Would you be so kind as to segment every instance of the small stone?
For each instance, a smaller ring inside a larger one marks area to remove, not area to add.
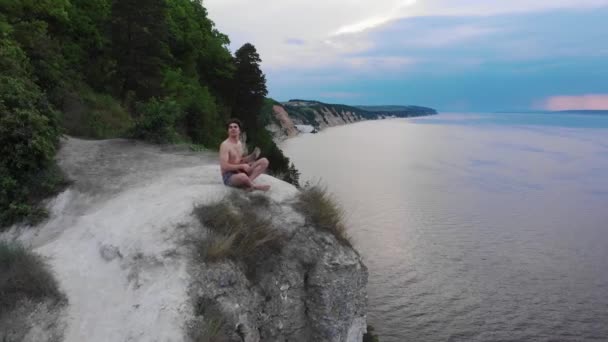
[[[108,262],[112,261],[113,260],[118,257],[122,258],[122,255],[118,247],[111,245],[102,245],[100,249],[100,254],[102,258]]]

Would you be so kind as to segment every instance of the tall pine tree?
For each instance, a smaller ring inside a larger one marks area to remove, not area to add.
[[[266,86],[266,81],[265,76],[260,68],[261,59],[254,46],[250,43],[246,43],[235,52],[235,61],[236,69],[234,81],[235,83],[235,102],[233,108],[233,114],[237,117],[242,120],[248,135],[249,141],[255,141],[259,135],[260,131],[264,127],[258,127],[258,117],[264,104],[265,97],[268,93]]]
[[[235,97],[233,109],[233,115],[242,120],[247,136],[247,143],[250,147],[259,146],[263,154],[270,162],[270,172],[281,177],[286,181],[298,186],[299,173],[292,164],[290,168],[290,160],[283,153],[274,142],[269,132],[265,129],[262,117],[262,109],[267,93],[265,76],[260,68],[261,59],[254,46],[248,42],[235,52],[235,61],[236,69],[234,81]]]

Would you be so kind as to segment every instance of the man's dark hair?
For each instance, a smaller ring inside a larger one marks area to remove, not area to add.
[[[226,124],[226,129],[228,129],[230,125],[231,124],[236,123],[239,127],[240,130],[242,130],[242,124],[240,120],[236,118],[231,118],[233,119],[229,119]]]

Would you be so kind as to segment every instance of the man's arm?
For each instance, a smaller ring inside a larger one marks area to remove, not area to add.
[[[231,164],[229,161],[229,148],[226,144],[222,143],[220,146],[220,165],[223,171],[237,171],[241,170],[246,171],[248,170],[249,166],[248,164]]]
[[[249,164],[255,162],[260,153],[260,149],[257,147],[255,147],[254,151],[250,154],[242,158],[240,162],[245,163]]]
[[[241,160],[241,162],[246,163],[250,163],[254,161],[255,161],[254,156],[254,154],[249,154],[251,155],[244,156]]]

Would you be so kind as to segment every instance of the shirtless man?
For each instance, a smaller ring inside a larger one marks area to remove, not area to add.
[[[243,157],[243,146],[240,140],[241,126],[241,122],[237,119],[231,119],[228,123],[228,138],[221,143],[219,153],[222,178],[225,185],[242,188],[246,190],[258,190],[267,191],[271,185],[262,185],[254,184],[252,181],[265,171],[269,164],[268,160],[264,158],[256,160],[259,149],[249,156]]]

